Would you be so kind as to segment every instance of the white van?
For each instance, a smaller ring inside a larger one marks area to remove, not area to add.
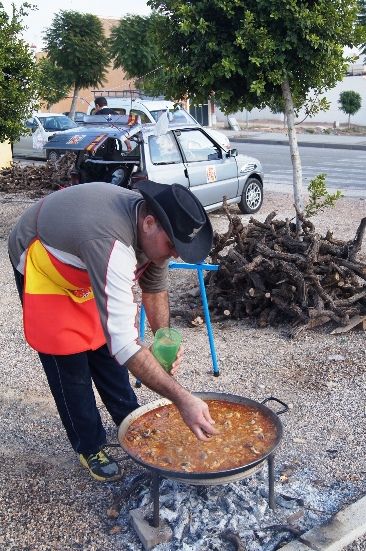
[[[132,110],[132,114],[136,114],[141,117],[141,123],[156,123],[161,114],[168,109],[172,111],[174,110],[174,103],[170,101],[160,100],[144,100],[139,98],[123,97],[115,97],[105,96],[109,107],[121,115],[128,115]],[[93,115],[95,111],[94,102],[88,107],[87,115]]]
[[[131,97],[122,97],[105,95],[107,102],[107,107],[114,110],[118,115],[127,115],[131,114],[140,116],[142,124],[151,123],[156,123],[161,115],[168,110],[172,115],[172,121],[175,122],[180,119],[185,124],[192,122],[197,123],[197,121],[184,109],[177,105],[173,102],[168,100],[135,98]],[[227,151],[231,148],[230,142],[227,136],[219,131],[205,127],[205,131],[222,147]],[[93,115],[95,111],[94,102],[88,108],[87,115]],[[95,97],[104,96],[102,91],[97,94],[95,92]]]

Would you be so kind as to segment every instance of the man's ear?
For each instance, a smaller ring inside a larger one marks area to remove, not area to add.
[[[143,231],[148,234],[155,230],[158,225],[156,218],[153,215],[149,214],[143,219],[143,225],[142,223]]]

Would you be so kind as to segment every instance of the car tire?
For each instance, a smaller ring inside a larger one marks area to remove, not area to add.
[[[238,205],[240,210],[244,214],[252,214],[257,212],[260,208],[262,204],[263,200],[263,187],[260,181],[256,178],[252,177],[247,180],[244,186],[241,199]]]
[[[59,159],[60,155],[60,154],[58,151],[54,150],[48,150],[47,153],[47,160],[51,162],[55,162]]]

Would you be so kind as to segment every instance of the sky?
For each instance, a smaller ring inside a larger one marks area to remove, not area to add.
[[[104,4],[103,0],[26,0],[31,4],[37,6],[38,10],[30,11],[28,16],[23,19],[24,24],[29,28],[23,33],[24,39],[31,44],[35,45],[36,52],[42,49],[42,32],[52,24],[53,17],[61,10],[72,10],[84,13],[88,13],[107,18],[109,17],[118,19],[129,13],[139,15],[148,15],[151,11],[145,0],[123,0],[107,2]],[[21,0],[0,0],[1,4],[10,15],[13,2],[17,8],[24,2]]]

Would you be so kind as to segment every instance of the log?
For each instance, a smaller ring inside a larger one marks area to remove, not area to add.
[[[60,157],[56,162],[52,162],[48,161],[44,163],[36,165],[25,165],[18,162],[13,162],[10,168],[0,169],[0,191],[10,193],[25,192],[30,192],[34,195],[43,195],[50,192],[70,185],[70,179],[71,171],[74,167],[76,157],[74,153],[69,152]]]
[[[230,311],[230,317],[239,319],[246,316],[257,319],[258,326],[263,327],[277,323],[290,323],[294,326],[311,329],[328,322],[345,327],[354,315],[366,315],[366,265],[357,258],[366,229],[366,218],[361,221],[354,239],[349,241],[335,240],[329,230],[324,237],[316,232],[315,226],[301,214],[299,228],[289,219],[282,221],[275,218],[276,214],[272,211],[262,223],[252,217],[246,226],[230,215],[228,208],[229,230],[222,235],[215,234],[215,245],[211,255],[212,261],[217,261],[221,269],[209,273],[207,291],[209,302],[217,319],[223,318],[223,309]]]
[[[349,250],[348,259],[352,262],[354,262],[358,253],[360,250],[366,228],[366,217],[364,217],[361,221],[356,233],[355,237],[352,243],[349,244]]]

